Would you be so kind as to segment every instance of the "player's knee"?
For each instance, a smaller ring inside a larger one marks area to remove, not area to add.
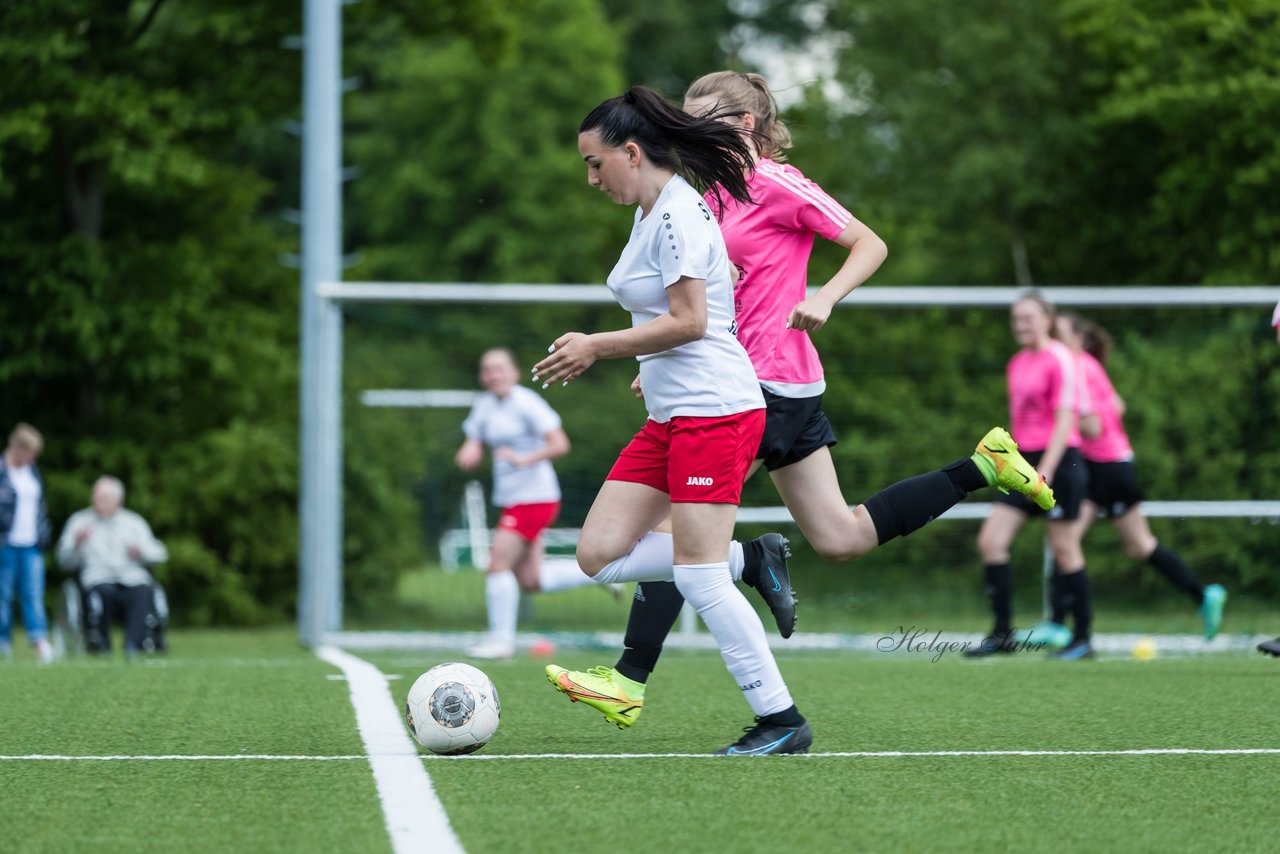
[[[575,555],[579,568],[588,576],[593,578],[609,563],[615,558],[606,557],[606,552],[594,543],[580,540]]]
[[[1155,550],[1158,544],[1154,537],[1139,537],[1128,540],[1125,540],[1122,544],[1125,553],[1131,560],[1138,561],[1143,561],[1150,557]]]
[[[832,539],[814,541],[810,543],[818,554],[826,560],[838,563],[849,562],[858,558],[867,553],[874,545],[865,543],[858,539]]]
[[[984,530],[979,532],[976,542],[976,547],[980,557],[984,563],[1000,563],[1007,562],[1009,558],[1009,544],[1004,537],[998,536]]]

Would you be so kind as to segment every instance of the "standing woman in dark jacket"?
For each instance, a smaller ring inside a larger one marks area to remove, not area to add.
[[[10,641],[14,594],[18,592],[24,626],[29,640],[41,664],[52,661],[52,649],[47,638],[47,620],[44,607],[45,569],[42,551],[50,545],[51,532],[44,496],[43,482],[35,462],[42,449],[43,441],[40,432],[26,423],[19,423],[10,434],[7,447],[0,459],[0,656],[6,659],[12,656]]]

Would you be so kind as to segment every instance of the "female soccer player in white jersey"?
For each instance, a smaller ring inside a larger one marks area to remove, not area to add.
[[[509,658],[514,654],[520,592],[551,592],[592,583],[572,561],[542,561],[541,533],[554,522],[559,510],[560,488],[551,461],[566,454],[571,447],[558,415],[538,393],[519,385],[520,375],[513,352],[505,348],[491,348],[480,357],[479,378],[485,391],[476,400],[462,426],[466,439],[455,455],[455,462],[462,470],[472,470],[480,463],[487,445],[493,456],[493,503],[502,510],[493,536],[486,578],[486,596],[489,630],[485,639],[468,653],[477,658]]]
[[[894,484],[851,512],[843,497],[828,447],[837,440],[821,406],[824,384],[822,365],[808,334],[823,327],[834,305],[872,274],[887,256],[884,242],[828,195],[781,159],[790,141],[767,85],[760,75],[718,72],[696,80],[685,97],[686,113],[713,118],[738,130],[751,146],[752,167],[743,174],[753,201],[726,198],[725,187],[711,187],[704,199],[719,221],[735,271],[736,331],[754,366],[767,407],[765,430],[751,472],[764,464],[800,528],[819,553],[831,560],[850,561],[895,537],[912,532],[975,490],[996,483],[1037,494],[1037,500],[1052,506],[1052,496],[1003,430],[991,430],[975,454],[937,471]],[[567,695],[604,713],[607,719],[624,728],[634,723],[642,709],[645,685],[684,601],[672,585],[645,583],[634,601],[622,656],[615,668],[597,668],[584,672],[548,666],[548,677]],[[751,543],[731,544],[730,570],[761,591],[773,610],[784,638],[794,626],[794,607],[785,571],[786,543],[774,533]],[[842,269],[812,298],[806,298],[807,264],[815,232],[850,249]],[[637,389],[647,399],[652,392],[642,372]]]
[[[1055,309],[1046,299],[1031,293],[1019,298],[1011,308],[1011,332],[1021,348],[1011,359],[1006,368],[1012,435],[1037,470],[1055,489],[1056,506],[1046,512],[1018,495],[999,495],[977,536],[977,546],[985,568],[985,588],[993,609],[994,629],[979,647],[965,651],[969,657],[1017,651],[1021,647],[1012,638],[1013,579],[1009,552],[1014,538],[1030,517],[1047,514],[1048,538],[1055,568],[1050,594],[1067,603],[1076,624],[1070,642],[1053,656],[1068,659],[1091,657],[1092,599],[1081,542],[1082,531],[1075,521],[1079,516],[1087,481],[1085,465],[1079,451],[1081,440],[1078,425],[1080,404],[1074,353],[1053,337]],[[1028,641],[1053,640],[1036,637],[1034,631]]]
[[[1098,515],[1110,518],[1128,558],[1149,563],[1162,575],[1195,602],[1201,614],[1206,640],[1215,637],[1221,628],[1226,592],[1220,584],[1204,585],[1176,551],[1160,543],[1152,533],[1142,509],[1143,492],[1139,484],[1133,450],[1123,424],[1124,403],[1115,390],[1104,367],[1113,345],[1105,328],[1070,311],[1056,317],[1057,337],[1075,352],[1079,382],[1084,386],[1086,405],[1082,408],[1080,452],[1086,463],[1088,485],[1079,520],[1082,538]],[[1056,603],[1053,620],[1060,623],[1065,611]]]
[[[751,154],[741,134],[714,120],[689,117],[645,87],[635,87],[592,110],[579,126],[578,148],[587,166],[588,183],[619,203],[638,207],[630,239],[606,282],[620,304],[632,314],[631,329],[591,334],[569,332],[554,340],[551,353],[535,367],[535,378],[545,386],[571,382],[600,358],[638,357],[649,418],[618,457],[583,524],[576,557],[584,572],[603,582],[673,580],[715,637],[726,665],[757,717],[744,736],[718,753],[753,755],[805,752],[812,741],[812,731],[794,704],[768,645],[761,622],[730,576],[729,549],[742,484],[764,429],[764,401],[747,355],[733,334],[733,269],[710,207],[683,175],[705,185],[722,185],[733,199],[750,200],[743,175]],[[653,528],[670,514],[673,534],[652,533]]]

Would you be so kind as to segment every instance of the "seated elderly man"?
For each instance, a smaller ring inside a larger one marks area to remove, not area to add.
[[[113,620],[123,620],[125,633],[124,647],[127,658],[136,655],[142,648],[147,631],[147,619],[152,606],[152,577],[147,566],[168,560],[167,549],[153,534],[147,522],[139,515],[123,507],[124,487],[118,478],[103,476],[93,486],[91,507],[77,511],[67,522],[57,546],[57,561],[65,570],[79,572],[80,583],[85,592],[86,610],[85,621],[90,651],[110,652],[110,625]]]

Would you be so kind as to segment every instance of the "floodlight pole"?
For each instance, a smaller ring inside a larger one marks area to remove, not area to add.
[[[319,296],[318,284],[341,279],[342,243],[341,95],[342,91],[341,0],[304,0],[302,179],[301,349],[299,549],[300,553],[298,617],[300,641],[310,646],[319,643],[327,631],[336,631],[341,626],[341,376],[341,311],[335,303]]]

